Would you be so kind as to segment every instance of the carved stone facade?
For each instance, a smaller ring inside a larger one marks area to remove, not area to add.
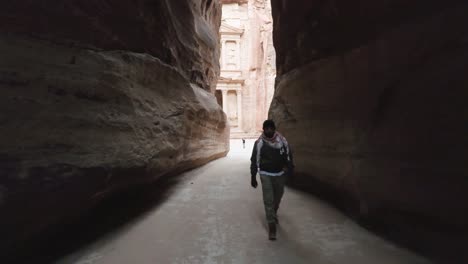
[[[255,137],[259,135],[262,122],[267,119],[269,106],[274,92],[274,85],[276,73],[275,64],[275,53],[272,38],[272,28],[271,5],[270,0],[247,0],[232,1],[222,0],[223,8],[222,23],[220,28],[221,42],[221,75],[218,82],[216,94],[218,101],[227,115],[231,128],[231,137],[235,138],[244,137]]]

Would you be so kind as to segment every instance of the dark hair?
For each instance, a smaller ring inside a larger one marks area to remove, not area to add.
[[[263,124],[263,129],[270,128],[276,129],[276,127],[274,121],[270,119],[266,120],[265,120]]]

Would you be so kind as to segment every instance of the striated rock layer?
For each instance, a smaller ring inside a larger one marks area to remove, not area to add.
[[[357,215],[382,222],[389,226],[414,220],[419,225],[428,225],[432,228],[466,230],[468,221],[468,168],[466,159],[468,155],[468,107],[466,103],[468,79],[466,72],[468,59],[468,5],[463,1],[377,1],[373,0],[351,1],[289,1],[273,0],[274,32],[278,69],[275,95],[269,116],[277,121],[279,130],[284,133],[295,150],[297,169],[297,185],[317,193],[329,195]]]
[[[53,0],[39,1],[22,0],[9,3],[0,9],[0,32],[15,32],[59,42],[71,46],[97,47],[108,50],[124,50],[150,54],[158,58],[163,62],[178,68],[184,77],[204,88],[214,91],[219,72],[219,39],[218,32],[221,21],[221,8],[217,1],[209,0],[184,0],[180,1],[160,0],[138,0],[134,1],[126,0],[95,0],[91,1],[79,0]]]
[[[220,5],[212,1],[52,1],[24,1],[13,2],[0,10],[0,132],[0,232],[2,236],[0,251],[6,254],[20,242],[26,241],[53,225],[74,217],[112,193],[136,185],[151,182],[166,174],[175,173],[200,165],[227,154],[229,133],[225,115],[212,94],[219,71],[219,44]]]

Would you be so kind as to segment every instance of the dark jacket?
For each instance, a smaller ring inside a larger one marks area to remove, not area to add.
[[[291,149],[287,150],[285,146],[280,149],[274,148],[265,143],[262,145],[259,164],[260,168],[257,167],[257,148],[259,141],[264,139],[260,139],[255,142],[251,158],[251,164],[250,168],[252,177],[256,175],[258,170],[268,172],[274,173],[281,172],[285,167],[288,168],[288,174],[292,172],[294,166],[292,156]]]

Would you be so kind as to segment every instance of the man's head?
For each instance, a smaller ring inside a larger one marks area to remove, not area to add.
[[[276,129],[276,128],[275,124],[273,120],[265,120],[263,124],[263,130],[266,137],[271,138],[274,136]]]

